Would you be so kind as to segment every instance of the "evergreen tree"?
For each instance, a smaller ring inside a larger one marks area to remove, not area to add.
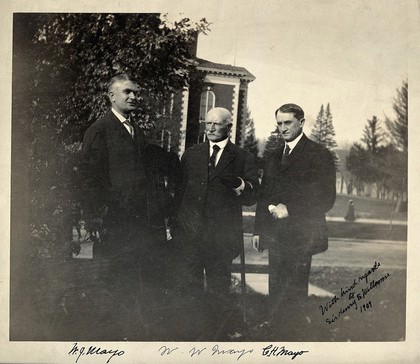
[[[381,126],[381,122],[374,114],[371,120],[367,119],[367,124],[364,128],[362,141],[366,144],[367,150],[373,153],[377,153],[378,147],[384,139],[383,131]]]
[[[322,144],[323,136],[323,127],[324,111],[324,107],[325,106],[321,105],[321,108],[318,114],[314,125],[311,132],[310,138],[316,142]]]
[[[333,151],[333,149],[337,147],[337,144],[334,138],[335,136],[335,128],[334,130],[332,115],[330,111],[330,105],[328,102],[325,112],[324,121],[325,119],[323,134],[324,139],[322,143],[326,148],[332,151]]]
[[[276,130],[272,132],[268,138],[264,148],[263,154],[262,158],[265,163],[269,157],[277,150],[281,147],[282,143],[282,138],[280,134],[277,129]]]
[[[406,199],[407,187],[408,161],[408,82],[404,80],[401,88],[397,90],[397,95],[394,99],[393,108],[397,117],[393,120],[387,117],[386,120],[386,124],[394,152],[387,153],[387,156],[389,160],[388,169],[392,185],[398,196],[398,202],[396,208],[397,211],[403,209],[402,201]]]
[[[248,108],[247,110],[247,114],[245,124],[245,132],[244,149],[248,151],[253,154],[256,158],[258,158],[259,150],[258,145],[258,141],[255,134],[255,130],[254,121],[252,117],[251,118],[251,113]]]
[[[403,80],[403,86],[402,84],[401,89],[397,89],[397,96],[394,100],[393,108],[396,114],[396,118],[392,120],[387,117],[386,120],[386,125],[390,135],[391,141],[396,148],[406,153],[408,149],[408,82]]]
[[[366,161],[365,161],[367,173],[369,173],[369,177],[367,182],[376,184],[377,197],[380,198],[380,192],[385,184],[386,183],[387,175],[383,168],[383,159],[387,154],[384,148],[381,144],[384,138],[383,131],[380,124],[382,124],[375,115],[370,120],[368,119],[363,131],[363,136],[361,140],[366,145],[365,149]]]
[[[339,164],[339,160],[337,155],[334,150],[337,146],[337,144],[334,138],[335,136],[335,131],[334,129],[332,115],[330,111],[330,106],[328,102],[326,109],[322,104],[316,119],[315,123],[311,132],[310,138],[330,150],[334,157],[336,168],[337,169]]]

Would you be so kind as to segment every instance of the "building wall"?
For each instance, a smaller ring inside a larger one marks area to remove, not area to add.
[[[180,101],[179,102],[180,115],[179,119],[180,127],[178,145],[174,150],[178,150],[178,155],[180,158],[185,151],[187,132],[187,126],[188,106],[189,98],[190,94],[188,89],[181,91],[177,92]]]
[[[199,134],[199,121],[200,99],[200,90],[190,90],[189,94],[188,107],[187,121],[186,140],[186,144],[185,149],[197,143],[197,139]]]
[[[247,96],[246,89],[242,88],[241,88],[239,92],[238,109],[237,121],[236,136],[236,144],[242,147],[244,146],[245,133],[245,129],[246,107],[247,103],[246,96]]]
[[[232,112],[233,96],[234,87],[232,85],[212,84],[214,85],[209,84],[211,85],[211,90],[215,93],[216,99],[215,106],[217,107],[221,107],[225,108],[231,112]]]
[[[204,131],[205,127],[204,123],[200,123],[200,101],[202,92],[209,90],[213,92],[215,96],[215,107],[221,107],[225,108],[231,112],[233,117],[233,125],[231,131],[231,141],[243,147],[244,141],[245,122],[247,106],[247,97],[248,81],[242,80],[237,76],[207,73],[205,77],[204,82],[199,85],[193,86],[178,95],[181,95],[180,102],[175,104],[182,109],[179,119],[179,143],[178,154],[181,157],[185,150],[193,145],[204,141]]]
[[[200,105],[201,93],[205,91],[210,87],[210,90],[214,92],[215,96],[215,107],[222,107],[227,109],[233,113],[234,85],[216,84],[218,83],[205,82],[201,89],[190,90],[189,96],[186,137],[186,148],[203,141],[202,136],[204,129],[204,124],[200,125],[199,119],[200,113]]]

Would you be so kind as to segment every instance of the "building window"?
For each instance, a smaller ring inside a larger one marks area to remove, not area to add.
[[[210,87],[207,87],[207,90],[201,93],[200,104],[199,127],[199,132],[197,138],[197,143],[200,143],[205,141],[206,140],[205,129],[205,119],[207,112],[215,106],[215,96],[214,92],[210,90]]]
[[[201,93],[200,106],[200,114],[199,118],[200,122],[204,121],[207,113],[210,109],[214,108],[215,104],[215,95],[213,91],[210,91],[210,87],[208,87],[207,90]]]

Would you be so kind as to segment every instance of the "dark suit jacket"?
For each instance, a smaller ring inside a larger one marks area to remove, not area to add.
[[[143,133],[137,124],[132,123],[135,130],[135,141],[115,115],[110,110],[105,116],[99,119],[87,129],[83,140],[84,174],[85,202],[87,209],[94,213],[102,206],[108,206],[109,220],[119,221],[128,217],[137,219],[154,228],[164,228],[164,222],[159,195],[161,191],[163,182],[160,164],[160,155],[165,152],[158,146],[146,146]]]
[[[241,246],[243,242],[242,219],[242,205],[252,205],[256,200],[256,195],[258,188],[258,175],[253,155],[230,142],[225,147],[212,177],[208,179],[209,147],[209,141],[189,148],[184,154],[181,162],[183,174],[182,184],[175,196],[177,207],[177,212],[174,219],[173,229],[175,235],[180,235],[194,244],[194,238],[203,232],[203,223],[213,237],[215,249],[234,258],[239,255]],[[245,188],[241,195],[237,197],[233,190],[225,186],[221,181],[221,177],[231,177],[239,175],[245,182]]]
[[[328,240],[325,213],[332,208],[336,197],[336,184],[334,160],[332,154],[325,148],[303,135],[301,139],[288,157],[288,161],[285,165],[281,165],[282,156],[284,144],[280,145],[267,162],[263,177],[260,197],[258,202],[254,230],[254,235],[260,235],[262,248],[283,248],[291,252],[314,254],[327,250],[328,246]],[[284,219],[274,219],[267,209],[270,204],[276,205],[280,202],[288,208],[289,217]]]

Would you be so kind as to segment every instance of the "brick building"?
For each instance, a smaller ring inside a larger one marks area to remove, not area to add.
[[[223,107],[229,110],[233,116],[233,124],[231,134],[231,141],[243,147],[244,142],[247,105],[248,84],[256,79],[246,68],[216,63],[202,59],[196,58],[198,71],[203,74],[203,82],[198,86],[194,86],[174,94],[171,100],[163,111],[162,120],[168,120],[160,125],[161,135],[161,145],[176,152],[181,156],[188,147],[205,141],[204,128],[204,119],[207,111],[214,107]]]

